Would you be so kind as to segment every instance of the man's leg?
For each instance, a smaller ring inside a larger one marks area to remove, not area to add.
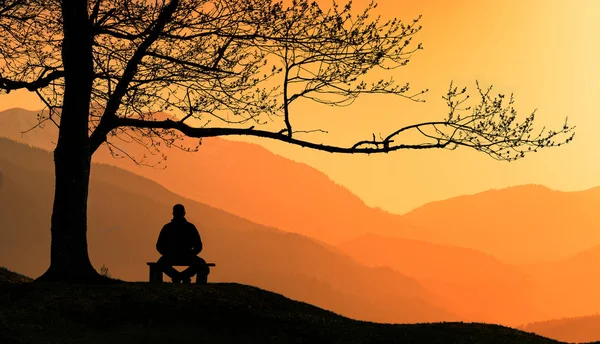
[[[197,274],[204,276],[202,277],[203,279],[206,274],[207,276],[207,271],[203,270],[209,268],[203,266],[199,272],[198,267],[197,267],[192,264],[206,264],[206,261],[202,258],[197,256],[193,256],[189,258],[190,267],[181,272],[182,279],[184,283],[190,283],[193,276]]]
[[[161,256],[161,257],[157,262],[161,269],[165,274],[171,278],[173,283],[178,283],[181,281],[182,277],[180,272],[176,270],[173,266],[173,260],[167,257],[163,256]]]

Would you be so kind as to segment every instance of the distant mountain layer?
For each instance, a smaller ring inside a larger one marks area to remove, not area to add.
[[[573,317],[600,312],[600,257],[600,245],[562,260],[551,262],[521,266],[522,270],[527,274],[536,292],[530,299],[534,306],[546,315],[545,319]],[[600,336],[595,339],[600,340]]]
[[[125,280],[142,281],[148,278],[146,262],[158,259],[155,246],[159,230],[169,220],[172,205],[180,202],[186,205],[189,219],[199,227],[205,247],[202,257],[218,264],[209,277],[210,281],[236,282],[253,285],[322,307],[353,318],[384,322],[414,322],[452,320],[459,318],[439,307],[437,298],[416,281],[389,268],[370,268],[362,266],[332,247],[304,236],[280,231],[260,225],[172,193],[154,182],[114,167],[94,164],[89,198],[88,229],[89,252],[94,266],[106,265],[113,276]],[[3,180],[0,196],[0,265],[33,276],[39,276],[48,265],[50,234],[49,229],[53,191],[53,177],[52,154],[5,139],[0,139],[0,172]]]
[[[405,221],[419,225],[427,230],[419,230],[407,227],[398,230],[399,236],[436,243],[473,248],[497,257],[505,262],[517,264],[538,263],[562,259],[600,244],[600,212],[596,211],[600,204],[600,187],[578,192],[563,192],[551,190],[542,186],[527,185],[498,190],[492,190],[472,195],[456,197],[448,200],[429,203],[402,216]]]
[[[520,268],[503,263],[493,257],[471,249],[434,244],[418,240],[372,235],[366,235],[337,246],[345,253],[370,266],[388,266],[418,280],[425,286],[443,299],[445,307],[452,309],[469,320],[514,325],[522,323],[528,319],[534,319],[548,314],[538,313],[529,299],[535,293],[529,278]]]
[[[141,167],[129,159],[115,159],[104,146],[94,156],[94,161],[111,164],[128,170],[157,182],[173,192],[251,220],[258,223],[309,236],[330,243],[337,243],[371,231],[390,233],[401,225],[398,217],[366,206],[363,201],[347,189],[335,183],[323,173],[305,164],[299,163],[274,154],[258,145],[215,138],[204,138],[198,152],[190,153],[175,148],[162,150],[168,157],[166,169],[160,168]],[[0,135],[52,151],[56,143],[57,130],[50,121],[43,128],[20,135],[35,125],[38,113],[19,109],[0,112]],[[160,156],[153,156],[142,146],[135,144],[124,145],[115,141],[132,156],[140,159],[146,155],[148,165],[160,161]],[[188,140],[189,146],[195,146],[199,140]]]
[[[600,342],[600,315],[595,315],[582,317],[566,318],[533,323],[520,327],[521,330],[529,332],[534,332],[546,337],[567,342],[575,342],[579,343],[588,342]]]
[[[539,319],[570,317],[597,312],[600,308],[600,299],[598,292],[600,288],[600,276],[597,272],[600,260],[600,245],[566,259],[541,264],[525,265],[511,265],[502,262],[493,257],[474,250],[431,243],[417,240],[371,235],[367,235],[339,245],[340,250],[362,262],[371,266],[388,266],[416,279],[429,290],[440,296],[444,306],[471,321],[482,321],[507,324],[513,326]]]
[[[379,235],[399,237],[458,247],[470,248],[493,256],[506,263],[521,264],[537,263],[562,259],[600,244],[600,212],[595,211],[600,201],[600,188],[577,192],[558,192],[541,186],[529,185],[497,190],[430,203],[403,215],[396,215],[368,207],[355,195],[312,167],[276,155],[257,145],[216,138],[204,139],[198,152],[188,153],[176,149],[164,150],[168,157],[166,169],[141,167],[126,159],[114,159],[103,147],[94,157],[94,161],[113,164],[158,182],[166,188],[183,196],[232,213],[257,223],[308,236],[335,245],[370,233]],[[57,129],[47,122],[44,129],[33,131],[22,136],[18,133],[31,128],[36,122],[36,113],[18,109],[0,112],[0,136],[8,136],[36,146],[52,149]],[[140,157],[148,153],[139,145],[121,146],[134,156]],[[150,156],[150,162],[158,161]]]

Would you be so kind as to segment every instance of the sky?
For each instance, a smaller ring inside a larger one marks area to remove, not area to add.
[[[416,53],[406,67],[393,71],[391,76],[400,82],[409,81],[415,90],[428,88],[425,104],[392,97],[370,96],[359,99],[353,106],[339,109],[299,101],[291,110],[296,129],[326,129],[329,134],[305,134],[303,138],[347,146],[378,133],[384,135],[398,127],[432,118],[442,119],[447,113],[442,97],[452,79],[457,86],[466,86],[473,95],[476,79],[484,86],[493,85],[498,93],[515,94],[515,107],[523,117],[536,109],[537,127],[560,128],[568,115],[569,123],[576,126],[575,140],[566,146],[544,149],[521,160],[509,163],[496,161],[482,153],[467,149],[415,151],[400,151],[388,154],[364,156],[323,153],[263,139],[241,139],[260,144],[275,153],[312,166],[324,172],[334,181],[349,188],[369,205],[395,213],[403,213],[428,202],[486,190],[533,183],[564,191],[580,190],[600,185],[600,163],[596,151],[600,145],[597,131],[600,126],[600,0],[518,0],[488,1],[380,0],[376,12],[384,18],[396,17],[407,22],[421,14],[423,29],[414,39],[423,43],[424,49]],[[16,107],[36,110],[42,107],[35,97],[24,91],[0,96],[0,110]],[[365,0],[354,1],[356,9],[365,5]],[[302,183],[291,179],[290,183]]]

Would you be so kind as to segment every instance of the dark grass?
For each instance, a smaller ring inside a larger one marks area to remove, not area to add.
[[[75,285],[63,283],[31,283],[27,278],[13,276],[0,282],[0,343],[264,343],[511,343],[560,343],[539,336],[500,326],[474,323],[442,323],[407,325],[379,324],[352,320],[301,302],[291,300],[280,295],[249,286],[232,283],[210,283],[206,285],[186,285],[135,283],[122,283],[98,285]],[[11,274],[0,269],[0,279]]]

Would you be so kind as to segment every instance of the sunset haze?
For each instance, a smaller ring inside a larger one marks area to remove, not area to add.
[[[243,284],[267,290],[356,320],[394,324],[453,322],[498,324],[563,341],[600,341],[600,160],[597,156],[600,144],[600,0],[379,0],[369,19],[381,16],[382,21],[398,18],[407,24],[422,26],[410,45],[424,45],[413,53],[408,64],[392,70],[372,69],[372,79],[392,79],[401,84],[410,83],[409,99],[401,94],[362,94],[348,106],[329,106],[301,96],[288,105],[293,131],[283,120],[286,107],[277,108],[272,122],[258,123],[249,120],[236,123],[218,119],[217,114],[243,116],[229,108],[197,111],[205,117],[172,122],[183,114],[126,95],[114,109],[119,116],[126,107],[134,114],[106,119],[108,131],[97,130],[102,122],[79,123],[77,139],[59,147],[78,147],[90,172],[89,193],[80,191],[76,178],[67,176],[79,153],[62,152],[63,186],[77,190],[66,194],[88,200],[78,226],[68,221],[78,200],[61,209],[67,230],[54,230],[58,177],[56,145],[60,128],[49,121],[37,128],[39,112],[48,111],[33,91],[15,90],[0,93],[0,273],[0,288],[9,270],[36,279],[48,268],[56,232],[64,238],[77,227],[94,272],[104,266],[115,278],[130,282],[148,282],[148,263],[162,256],[156,250],[159,231],[172,217],[173,204],[185,204],[187,218],[196,225],[205,246],[199,256],[215,264],[208,277],[209,285]],[[536,146],[516,134],[493,130],[490,140],[532,149],[515,161],[497,161],[476,144],[448,149],[384,149],[404,143],[433,143],[415,130],[384,140],[390,133],[412,124],[446,120],[450,110],[445,100],[451,83],[470,96],[464,106],[476,106],[481,98],[476,85],[513,99],[519,123],[535,112],[533,137],[543,130],[565,130],[555,138],[561,147]],[[199,93],[203,102],[213,93],[258,110],[214,86],[236,72],[205,72],[207,94]],[[193,152],[169,146],[168,130],[188,135],[180,141],[198,150]],[[83,105],[105,110],[104,97],[111,98],[111,85]],[[328,153],[314,143],[341,150],[352,147],[353,154]],[[353,0],[352,11],[358,15],[371,1]],[[269,85],[288,81],[282,72],[264,82]],[[136,130],[142,140],[157,140],[138,145],[126,130]],[[128,38],[124,61],[137,40]],[[165,91],[172,79],[148,90]],[[100,137],[96,142],[84,135],[87,129]],[[317,0],[324,9],[332,5],[330,0]],[[379,152],[354,150],[369,145]],[[574,140],[567,139],[573,126]],[[144,156],[143,164],[132,160]]]

